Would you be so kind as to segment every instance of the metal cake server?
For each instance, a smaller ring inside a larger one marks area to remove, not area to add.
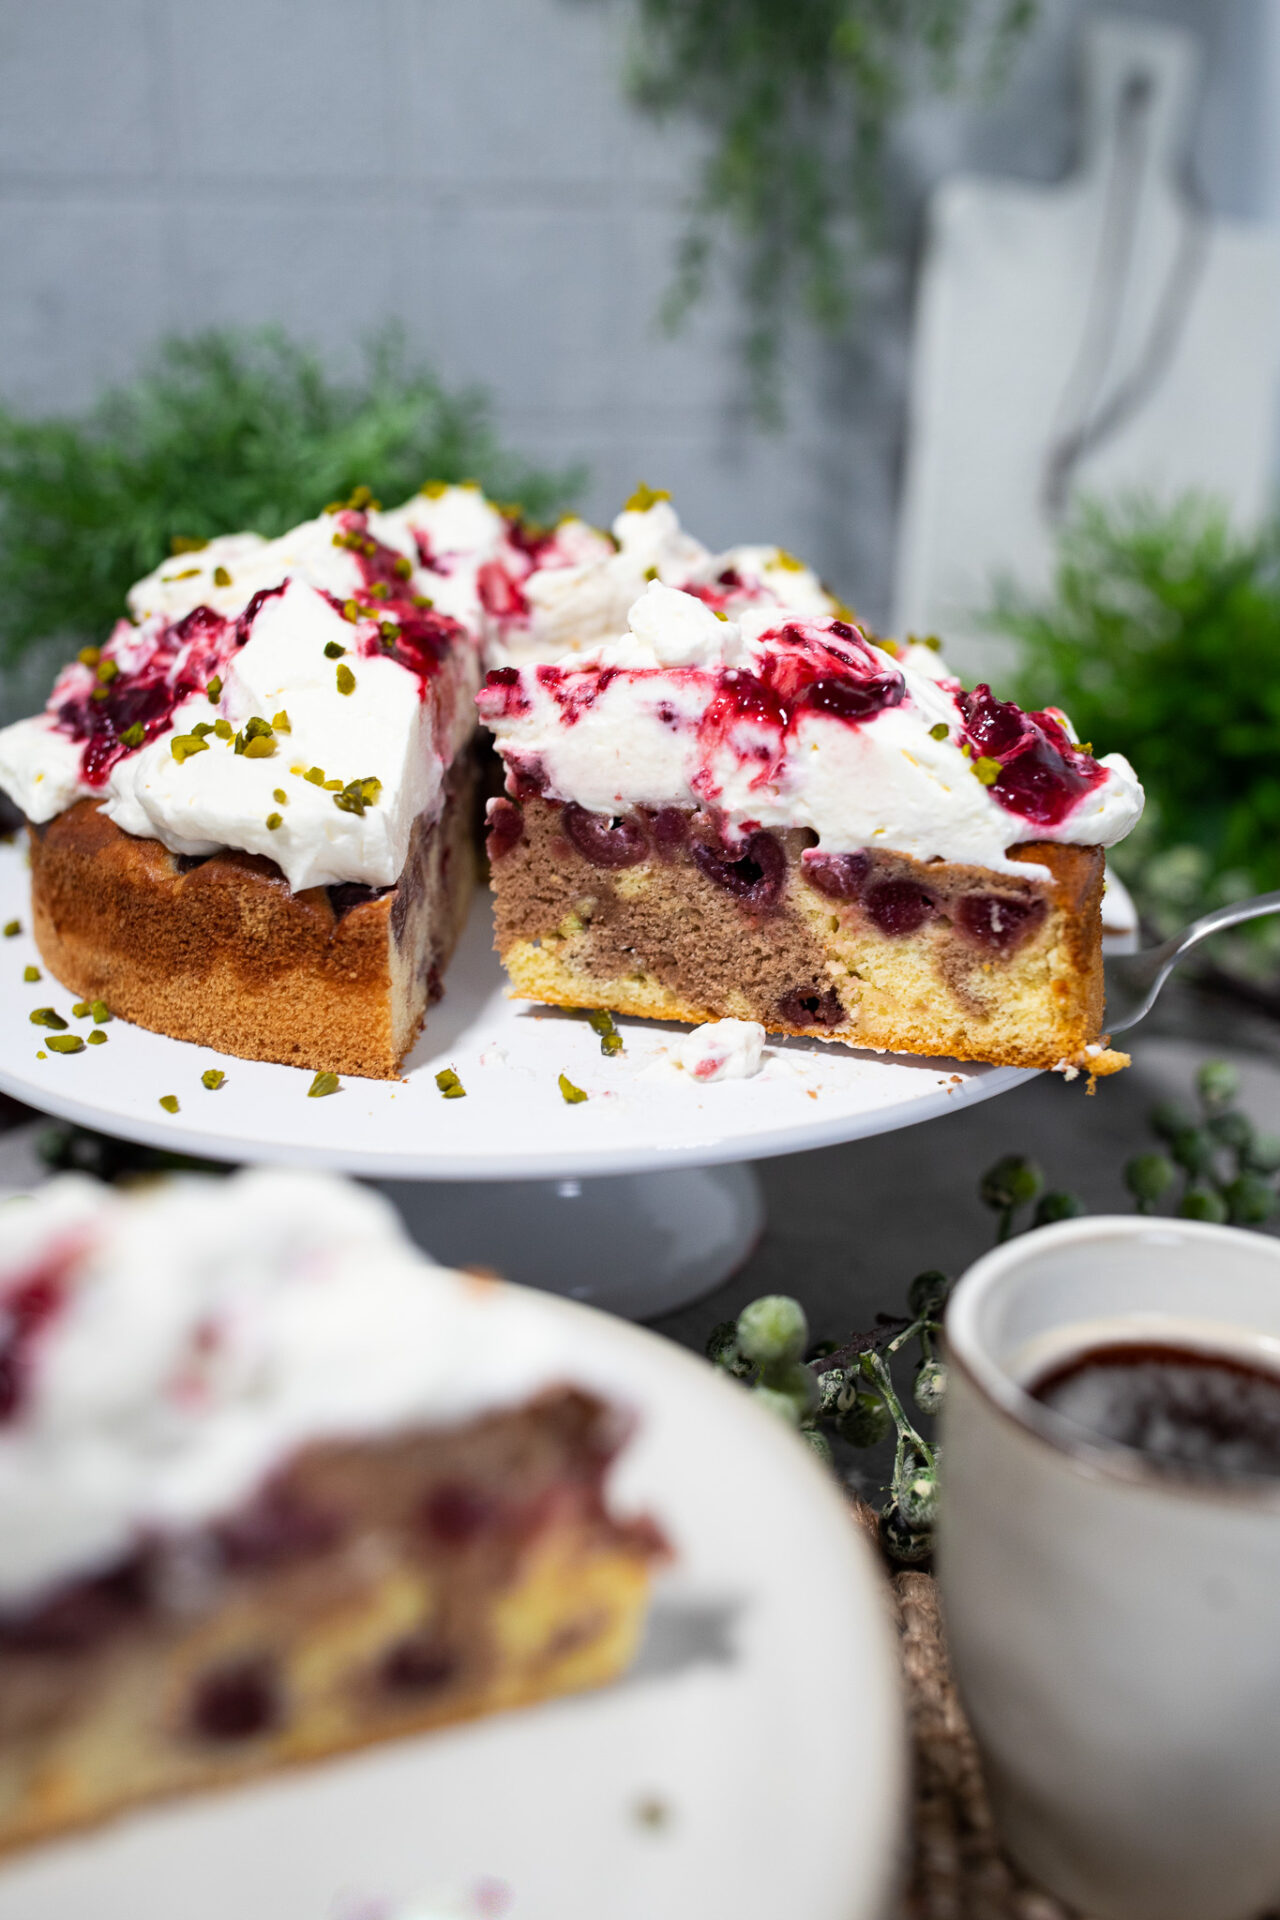
[[[1133,1027],[1149,1012],[1170,973],[1180,960],[1206,939],[1229,928],[1280,911],[1280,892],[1270,892],[1228,905],[1208,913],[1157,946],[1131,954],[1105,956],[1104,963],[1106,1007],[1105,1028],[1113,1035]]]

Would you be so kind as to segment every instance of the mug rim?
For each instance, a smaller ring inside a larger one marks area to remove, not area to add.
[[[1209,1500],[1280,1510],[1280,1477],[1261,1476],[1221,1478],[1174,1473],[1157,1467],[1137,1449],[1100,1442],[1035,1398],[993,1359],[977,1333],[977,1314],[988,1293],[1011,1269],[1026,1262],[1033,1249],[1078,1242],[1127,1240],[1147,1235],[1172,1236],[1217,1246],[1236,1245],[1242,1237],[1275,1265],[1280,1284],[1280,1240],[1235,1226],[1150,1216],[1098,1215],[1050,1224],[986,1252],[963,1273],[948,1301],[944,1325],[947,1365],[956,1367],[982,1398],[1027,1438],[1105,1478],[1178,1499]]]

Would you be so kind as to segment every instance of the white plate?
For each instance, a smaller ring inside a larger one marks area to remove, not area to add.
[[[24,933],[0,944],[0,1090],[45,1111],[114,1134],[183,1152],[223,1159],[285,1161],[401,1179],[494,1180],[618,1174],[766,1157],[889,1131],[992,1096],[1030,1076],[1022,1070],[859,1052],[845,1046],[793,1041],[772,1046],[765,1070],[753,1080],[708,1085],[647,1075],[685,1028],[624,1019],[625,1051],[606,1059],[584,1016],[510,1000],[492,942],[489,899],[480,895],[447,976],[447,990],[398,1083],[347,1078],[335,1096],[308,1099],[312,1072],[227,1057],[114,1021],[107,1045],[38,1060],[46,1034],[28,1021],[31,1009],[50,1003],[69,1018],[71,996],[48,975],[29,987],[21,982],[24,965],[40,961],[30,935],[29,886],[23,850],[0,845],[0,924],[19,918]],[[444,1066],[458,1071],[468,1097],[444,1101],[433,1077]],[[589,1094],[586,1103],[567,1105],[557,1086],[561,1072]],[[216,1094],[202,1088],[200,1074],[216,1064],[228,1078]],[[168,1093],[179,1097],[180,1113],[171,1117],[157,1103]]]
[[[677,1566],[659,1584],[649,1642],[634,1676],[613,1688],[333,1761],[256,1785],[129,1817],[97,1833],[23,1856],[0,1872],[0,1920],[229,1920],[343,1920],[385,1901],[459,1899],[485,1879],[508,1890],[489,1910],[514,1920],[875,1920],[886,1910],[903,1807],[903,1738],[896,1669],[881,1576],[828,1474],[795,1436],[709,1367],[659,1338],[567,1302],[544,1299],[547,1313],[573,1315],[575,1352],[590,1340],[602,1374],[623,1377],[643,1424],[616,1480],[619,1507],[654,1512],[677,1548]],[[665,1815],[659,1825],[641,1819],[646,1806]]]

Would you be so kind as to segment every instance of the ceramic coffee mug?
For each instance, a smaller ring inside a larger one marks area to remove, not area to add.
[[[1230,1351],[1280,1371],[1280,1244],[1256,1233],[1189,1222],[1095,1217],[1037,1230],[982,1258],[957,1287],[947,1314],[949,1381],[943,1434],[939,1574],[954,1672],[982,1750],[999,1828],[1011,1851],[1042,1885],[1100,1920],[1245,1920],[1280,1899],[1280,1481],[1216,1482],[1173,1479],[1135,1453],[1092,1440],[1024,1390],[1069,1356],[1117,1339]]]

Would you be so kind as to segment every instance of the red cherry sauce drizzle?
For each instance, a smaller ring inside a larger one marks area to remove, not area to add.
[[[714,797],[709,765],[716,752],[731,751],[741,761],[759,763],[751,784],[758,785],[777,779],[789,739],[806,714],[819,713],[857,726],[904,701],[906,684],[898,669],[883,665],[859,631],[847,622],[833,619],[819,622],[793,622],[762,637],[770,648],[754,670],[726,668],[698,729],[703,768],[696,783],[707,798]]]
[[[366,634],[360,644],[364,657],[389,657],[417,676],[423,700],[446,659],[467,639],[459,621],[436,610],[415,605],[416,592],[411,580],[404,577],[404,556],[369,534],[366,512],[347,509],[335,516],[341,543],[348,546],[361,574],[361,584],[351,596],[365,618],[379,622],[378,634]],[[334,601],[340,610],[345,603]]]
[[[1001,769],[989,791],[1006,809],[1045,829],[1059,825],[1088,793],[1106,781],[1107,773],[1096,760],[1073,745],[1060,721],[1051,712],[1025,712],[1012,703],[994,699],[989,686],[983,684],[956,697],[966,723],[966,736],[975,756],[998,760]]]
[[[58,1313],[65,1299],[67,1270],[76,1253],[71,1248],[6,1286],[0,1302],[0,1426],[19,1417],[28,1394],[34,1344],[43,1327]]]

